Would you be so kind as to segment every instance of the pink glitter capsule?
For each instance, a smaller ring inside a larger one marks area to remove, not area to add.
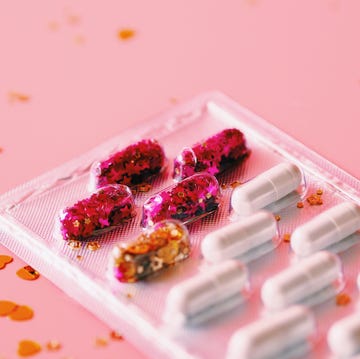
[[[88,198],[80,200],[72,206],[64,209],[60,215],[60,230],[64,240],[83,240],[92,236],[97,235],[112,229],[135,216],[135,210],[133,197],[129,187],[122,185],[109,185],[99,189]]]
[[[200,174],[196,174],[164,190],[149,198],[143,205],[142,222],[143,227],[153,226],[153,224],[166,219],[176,219],[185,224],[191,222],[204,216],[217,209],[220,201],[220,190],[219,185],[215,177],[205,172]]]
[[[237,163],[241,162],[248,156],[250,152],[247,147],[244,135],[237,129],[226,129],[205,140],[195,144],[191,147],[184,148],[174,161],[174,168],[173,177],[177,180],[181,180],[190,176],[198,172],[206,172],[215,175],[219,174]]]
[[[165,155],[163,149],[156,140],[150,139],[145,139],[131,145],[120,151],[113,154],[105,160],[95,163],[91,171],[91,181],[95,188],[103,187],[108,184],[123,184],[131,187],[146,182],[150,177],[159,173],[163,167],[165,162]]]

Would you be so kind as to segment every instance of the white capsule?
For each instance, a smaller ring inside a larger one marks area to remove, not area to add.
[[[352,357],[354,355],[360,352],[360,313],[355,313],[340,320],[334,323],[330,328],[328,332],[327,338],[328,344],[331,350],[337,357],[344,358]]]
[[[228,225],[206,235],[201,244],[201,251],[205,259],[210,262],[219,262],[226,259],[235,258],[273,239],[277,234],[277,223],[273,215],[267,212],[262,211],[238,221],[234,222]]]
[[[342,267],[339,258],[334,254],[325,251],[318,252],[304,259],[265,281],[261,289],[261,297],[264,304],[268,309],[282,309],[292,304],[301,303],[305,300],[326,288],[332,287],[334,283],[341,282],[342,276]]]
[[[323,212],[308,222],[296,229],[293,233],[291,239],[291,246],[293,250],[297,255],[304,256],[311,254],[319,250],[324,249],[338,242],[352,234],[360,228],[360,207],[354,203],[350,202],[344,202]]]
[[[229,260],[220,264],[209,267],[206,271],[200,273],[178,284],[171,289],[167,297],[166,302],[164,316],[164,321],[169,324],[174,326],[178,326],[190,323],[196,316],[206,311],[213,311],[217,305],[221,305],[221,303],[234,296],[240,297],[248,282],[248,277],[246,268],[238,262],[233,260]]]
[[[235,188],[231,197],[231,206],[236,213],[240,215],[248,215],[280,199],[296,189],[302,183],[302,174],[299,168],[295,165],[291,163],[281,163],[256,177],[248,182]]]
[[[292,353],[291,358],[295,357],[295,353],[300,347],[305,348],[309,347],[308,339],[315,334],[315,321],[311,312],[305,306],[293,306],[274,315],[261,319],[238,330],[231,338],[228,347],[227,359],[260,359],[277,358],[282,357],[283,353]]]

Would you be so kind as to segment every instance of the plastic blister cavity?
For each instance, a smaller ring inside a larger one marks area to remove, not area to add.
[[[112,252],[112,266],[115,277],[121,282],[136,282],[161,271],[185,259],[189,256],[190,250],[189,236],[186,227],[176,220],[166,220],[156,224],[152,227],[142,233],[134,240],[126,243],[122,242],[118,243],[114,248]]]
[[[274,315],[260,319],[238,330],[231,338],[228,347],[228,353],[226,359],[286,359],[284,358],[292,359],[302,357],[311,349],[311,338],[314,337],[316,330],[315,320],[312,314],[306,307],[300,306],[293,306]]]
[[[163,149],[157,141],[153,139],[144,139],[128,146],[125,148],[112,154],[107,158],[103,160],[95,162],[91,169],[90,183],[90,187],[97,188],[110,184],[123,184],[131,187],[137,185],[148,182],[151,177],[160,173],[165,164],[165,154]]]
[[[270,212],[261,211],[220,228],[207,234],[201,244],[201,252],[207,262],[216,263],[228,259],[235,258],[240,259],[244,262],[257,257],[276,247],[280,241],[277,229],[277,222],[274,216]]]
[[[350,202],[344,202],[325,211],[298,228],[293,232],[291,240],[291,246],[294,252],[300,256],[306,256],[320,250],[325,249],[333,245],[351,235],[359,229],[360,229],[360,207],[354,203]]]
[[[206,173],[202,173],[193,175],[147,199],[143,206],[142,217],[142,226],[145,227],[151,226],[155,223],[165,219],[176,219],[185,224],[196,220],[218,209],[220,202],[220,188],[218,182],[214,176]]]
[[[360,354],[360,313],[357,312],[338,321],[334,323],[331,327],[328,332],[327,338],[328,344],[332,352],[339,358],[349,358],[356,354]]]
[[[298,303],[317,304],[323,300],[329,299],[329,296],[333,296],[343,288],[343,279],[342,266],[339,258],[333,253],[323,251],[314,254],[302,260],[286,269],[274,276],[266,280],[261,289],[261,298],[267,309],[274,310],[282,309],[292,304]]]
[[[249,152],[244,135],[236,128],[226,129],[190,147],[185,147],[174,161],[174,170],[173,175],[174,179],[180,181],[198,172],[206,172],[212,175],[217,175],[221,173],[225,170],[235,165],[237,165],[248,156]]]
[[[242,294],[247,289],[248,281],[247,269],[237,261],[229,260],[220,264],[212,266],[183,282],[178,284],[172,288],[167,296],[164,315],[164,321],[169,325],[175,327],[180,327],[187,324],[198,324],[202,322],[204,317],[208,319],[218,313],[219,307],[222,307],[228,301],[236,297],[238,303],[240,303],[242,298]]]
[[[298,188],[302,181],[303,177],[300,169],[296,165],[289,163],[281,163],[256,177],[248,182],[234,189],[231,198],[231,205],[236,214],[243,216],[251,214],[279,200]]]
[[[97,190],[87,198],[83,199],[68,207],[62,210],[59,218],[56,218],[57,224],[55,228],[61,232],[61,235],[64,240],[83,240],[103,233],[111,230],[123,224],[135,216],[135,207],[133,197],[129,188],[124,185],[107,185]]]

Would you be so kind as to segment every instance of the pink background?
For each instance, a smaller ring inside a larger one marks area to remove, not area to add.
[[[277,0],[238,0],[228,1],[198,0],[108,1],[103,3],[77,0],[51,2],[43,0],[25,1],[0,1],[0,147],[4,149],[0,156],[0,194],[84,152],[131,125],[172,106],[172,97],[180,101],[207,90],[221,90],[355,176],[360,177],[358,137],[360,112],[360,51],[358,46],[360,30],[360,4],[358,0]],[[126,342],[111,342],[104,348],[94,347],[95,337],[106,337],[110,330],[78,304],[67,297],[43,277],[34,282],[26,282],[16,277],[15,272],[24,264],[17,258],[0,273],[1,300],[7,299],[34,307],[35,318],[20,324],[0,317],[0,358],[16,358],[17,342],[28,337],[42,344],[53,338],[59,340],[64,347],[54,355],[44,352],[35,357],[42,358],[139,358],[143,357]],[[117,36],[118,30],[125,27],[136,29],[135,38],[122,42]],[[31,96],[28,102],[9,102],[8,95],[12,90]],[[0,246],[0,255],[10,253]]]

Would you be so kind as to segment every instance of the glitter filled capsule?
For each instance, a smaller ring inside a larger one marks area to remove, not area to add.
[[[200,174],[196,174],[156,194],[148,199],[143,205],[142,220],[142,226],[147,227],[165,219],[176,219],[185,224],[194,221],[215,210],[219,207],[220,197],[220,187],[215,177],[205,172]]]
[[[288,358],[293,358],[298,357],[300,347],[302,356],[311,347],[309,339],[314,336],[316,329],[316,325],[315,320],[312,314],[306,307],[300,306],[293,306],[274,315],[260,319],[250,324],[243,327],[233,334],[228,345],[228,353],[226,359],[257,359],[280,358],[286,353]]]
[[[130,186],[138,185],[147,182],[150,177],[159,173],[165,165],[165,157],[164,150],[156,140],[152,139],[144,139],[121,150],[111,155],[106,159],[96,163],[92,166],[91,173],[91,187],[99,188],[109,184],[116,184],[114,183]]]
[[[135,215],[135,207],[133,197],[129,187],[122,185],[108,185],[98,190],[89,197],[79,201],[72,206],[64,209],[60,215],[60,229],[63,239],[68,240],[83,240],[92,236],[97,235],[112,229],[130,219]]]
[[[231,198],[231,205],[236,214],[241,215],[248,215],[271,204],[276,201],[284,197],[293,191],[295,191],[302,181],[302,174],[299,168],[295,165],[291,163],[282,163],[264,172],[248,182],[234,189]]]
[[[212,175],[216,175],[236,164],[241,162],[249,153],[243,133],[234,128],[232,129],[226,129],[212,136],[207,139],[195,144],[191,147],[184,148],[174,161],[174,167],[173,178],[179,181],[192,175],[198,172],[206,172]]]
[[[158,223],[149,229],[140,234],[135,240],[128,243],[120,243],[115,246],[112,252],[112,264],[114,272],[114,276],[121,282],[135,282],[145,278],[175,264],[180,261],[185,259],[189,256],[190,248],[188,232],[185,226],[179,222],[174,220],[167,220]]]

